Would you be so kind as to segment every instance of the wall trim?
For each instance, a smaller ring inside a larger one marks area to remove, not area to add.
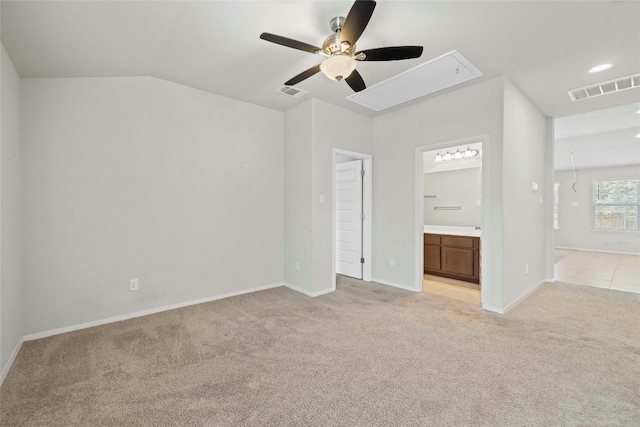
[[[503,314],[505,314],[509,311],[514,308],[522,302],[541,286],[547,282],[546,280],[542,280],[529,290],[514,301],[506,306],[503,310]]]
[[[417,290],[413,287],[399,284],[380,279],[374,278],[372,278],[372,282],[401,289],[409,291],[418,293],[422,291],[421,290]]]
[[[640,256],[640,253],[633,252],[611,251],[595,249],[577,248],[572,247],[554,246],[554,249],[579,250],[577,251],[596,252],[607,253],[616,254],[627,255]]]
[[[506,312],[502,309],[501,309],[486,305],[483,305],[481,308],[486,311],[487,311],[499,314],[503,314]]]
[[[335,291],[335,289],[330,288],[318,291],[311,292],[289,283],[284,282],[283,285],[284,286],[293,290],[297,292],[301,293],[310,297],[315,297],[327,294]]]
[[[175,309],[199,304],[255,292],[283,286],[283,282],[276,283],[228,293],[184,302],[121,315],[83,323],[50,330],[26,335],[24,337],[24,341],[30,341],[69,332],[121,321]]]
[[[1,386],[9,372],[19,352],[24,341],[24,337],[21,337],[9,358],[5,366],[2,370],[0,378],[0,386]]]

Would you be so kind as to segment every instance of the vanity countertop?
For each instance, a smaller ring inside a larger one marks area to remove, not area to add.
[[[474,227],[451,226],[433,225],[423,225],[423,232],[430,234],[453,235],[459,236],[480,237],[481,235],[481,230]]]

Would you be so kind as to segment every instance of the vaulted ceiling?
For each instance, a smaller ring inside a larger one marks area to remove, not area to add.
[[[353,92],[344,82],[334,82],[319,73],[296,86],[310,93],[298,100],[276,92],[289,78],[321,62],[322,57],[259,40],[261,32],[270,32],[319,46],[330,33],[329,20],[347,14],[353,2],[335,1],[64,1],[1,1],[2,41],[22,78],[130,76],[153,76],[274,109],[284,111],[312,96],[372,116],[379,114],[344,99]],[[455,48],[484,73],[482,77],[466,85],[505,74],[548,116],[561,117],[635,102],[640,99],[640,88],[574,102],[569,99],[568,90],[640,72],[640,2],[634,1],[468,1],[381,1],[358,43],[358,49],[400,45],[423,45],[424,52],[421,58],[394,62],[362,62],[357,66],[368,87]],[[596,74],[587,73],[591,67],[602,63],[613,63],[612,69]]]

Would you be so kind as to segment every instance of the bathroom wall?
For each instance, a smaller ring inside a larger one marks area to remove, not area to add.
[[[482,216],[481,198],[482,172],[481,168],[476,167],[464,169],[429,173],[424,173],[424,225],[442,225],[475,227],[481,226]],[[461,210],[436,210],[435,207],[448,207],[450,206],[460,206]]]

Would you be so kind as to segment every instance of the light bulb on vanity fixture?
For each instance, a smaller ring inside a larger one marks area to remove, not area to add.
[[[453,158],[456,159],[460,159],[464,156],[463,155],[460,151],[456,150],[457,151],[453,154]]]
[[[474,149],[475,150],[471,150],[469,146],[468,146],[466,150],[464,152],[464,157],[467,158],[473,157],[477,155],[478,153],[478,151]]]
[[[443,160],[448,161],[446,160],[450,160],[452,159],[452,155],[448,152],[445,152],[447,153],[443,156]]]
[[[435,158],[435,161],[438,162],[444,161],[443,160],[443,156],[438,152]]]

